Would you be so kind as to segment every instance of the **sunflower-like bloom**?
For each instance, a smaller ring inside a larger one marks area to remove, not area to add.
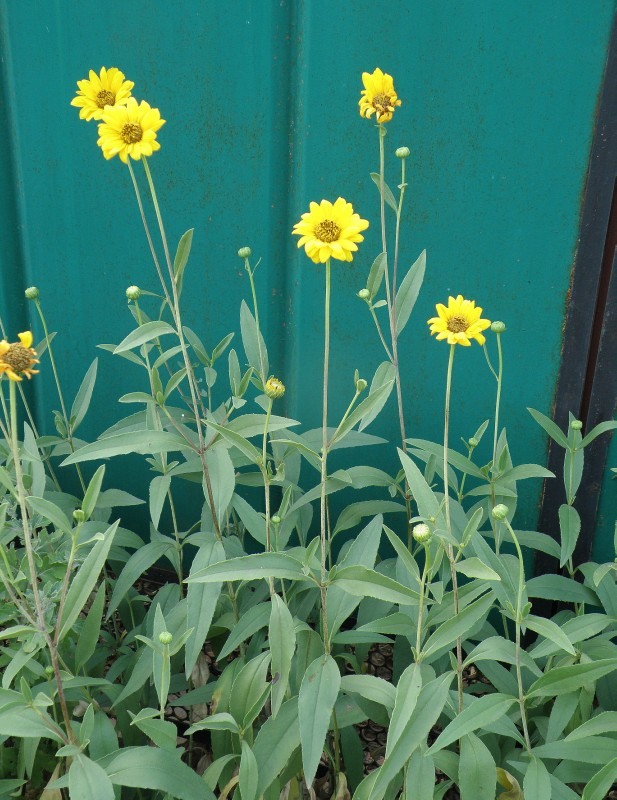
[[[118,106],[106,108],[102,116],[103,122],[98,126],[99,137],[97,144],[101,147],[104,157],[109,160],[117,155],[126,164],[129,156],[137,161],[143,156],[150,156],[155,151],[160,149],[160,145],[156,140],[156,133],[166,121],[161,118],[159,110],[150,106],[147,102],[142,101],[138,104],[134,97],[130,97],[127,102],[126,106]]]
[[[79,117],[88,121],[102,119],[105,107],[110,105],[111,107],[126,105],[135,83],[125,80],[124,74],[118,69],[114,67],[107,69],[103,66],[98,76],[93,70],[89,70],[89,78],[77,82],[78,92],[71,102],[73,106],[80,107]]]
[[[401,105],[394,88],[392,76],[377,68],[372,74],[365,72],[361,75],[364,86],[359,103],[361,116],[368,118],[375,114],[377,123],[389,122],[392,118],[395,108]]]
[[[272,376],[267,379],[265,386],[265,393],[268,398],[273,399],[280,399],[285,393],[285,386],[277,377]]]
[[[10,343],[5,340],[0,341],[0,377],[5,373],[10,380],[18,382],[22,380],[22,375],[26,375],[30,379],[33,374],[37,374],[38,370],[31,369],[38,362],[36,351],[32,347],[33,337],[31,331],[18,333],[19,342]]]
[[[307,256],[315,263],[325,263],[329,258],[350,262],[354,259],[352,253],[358,249],[356,243],[363,241],[364,237],[359,233],[368,227],[369,223],[354,212],[351,204],[339,197],[334,204],[324,199],[320,204],[311,201],[309,212],[302,214],[302,218],[294,227],[292,233],[301,237],[297,244],[299,248],[304,246]]]
[[[471,345],[471,339],[475,339],[482,346],[485,342],[485,338],[482,332],[492,325],[488,319],[481,319],[482,308],[475,305],[475,301],[466,300],[459,294],[456,299],[450,296],[447,307],[442,304],[436,304],[437,316],[428,320],[431,334],[437,334],[437,339],[442,340],[446,339],[449,344]]]

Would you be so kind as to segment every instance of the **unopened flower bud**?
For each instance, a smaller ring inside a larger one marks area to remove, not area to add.
[[[173,639],[173,635],[168,631],[164,631],[159,634],[159,642],[164,645],[170,645]]]
[[[247,246],[243,247],[241,247],[238,251],[238,256],[242,259],[246,259],[250,257],[252,253],[251,248]]]
[[[582,430],[583,426],[583,425],[582,421],[578,420],[573,420],[570,424],[571,429],[577,431],[578,431]]]
[[[425,523],[418,523],[412,530],[412,535],[415,541],[421,544],[427,544],[432,537],[432,532],[429,526]]]
[[[276,525],[280,525],[281,521],[281,520],[280,516],[276,515],[275,515],[271,517],[271,520],[272,524]]]
[[[498,520],[503,520],[507,518],[508,514],[508,507],[504,504],[498,504],[493,508],[492,513],[493,517]]]
[[[278,379],[271,375],[266,382],[265,387],[265,393],[268,398],[275,399],[279,399],[284,395],[285,391],[285,387],[283,383]]]
[[[370,291],[366,288],[360,290],[357,294],[358,297],[363,300],[368,301],[370,298]]]
[[[410,153],[410,149],[408,147],[404,146],[396,149],[395,154],[396,157],[402,159],[409,157]]]
[[[364,379],[360,378],[356,381],[355,388],[356,386],[356,391],[359,393],[363,392],[367,387],[367,381]]]
[[[138,286],[132,285],[126,289],[126,295],[127,299],[132,301],[136,301],[140,298],[141,294],[141,290]]]
[[[53,666],[49,665],[47,665],[44,670],[46,676],[51,678],[54,674],[54,670]]]
[[[506,331],[506,326],[504,322],[500,321],[495,321],[491,323],[491,331],[500,334]]]
[[[468,441],[469,446],[473,448],[477,447],[479,445],[479,441],[475,437],[471,437]]]
[[[85,512],[81,509],[75,509],[73,512],[73,518],[75,522],[80,523],[84,522],[85,518]]]
[[[25,289],[25,297],[29,300],[36,300],[39,296],[39,290],[37,286],[33,286]]]

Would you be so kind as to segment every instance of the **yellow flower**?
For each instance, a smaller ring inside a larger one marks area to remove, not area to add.
[[[279,399],[284,395],[285,391],[285,387],[283,383],[278,379],[272,376],[267,379],[265,386],[265,393],[268,398],[275,399]]]
[[[30,379],[33,374],[37,374],[38,370],[32,369],[33,365],[39,363],[37,357],[35,350],[31,347],[33,339],[32,333],[29,331],[17,334],[20,342],[10,343],[5,340],[0,341],[0,376],[5,373],[11,381],[21,381],[23,373]]]
[[[361,75],[364,86],[359,103],[361,116],[369,118],[375,113],[377,123],[390,122],[396,107],[401,105],[394,88],[392,76],[378,68],[371,74],[365,72]]]
[[[352,253],[357,250],[357,242],[361,242],[365,238],[359,233],[368,227],[369,223],[354,212],[351,204],[339,197],[334,204],[324,199],[320,204],[311,201],[309,212],[302,214],[302,218],[294,227],[292,233],[301,237],[298,242],[298,248],[304,246],[307,256],[315,263],[325,263],[329,258],[350,262],[354,259]]]
[[[482,346],[485,342],[485,338],[481,332],[489,327],[491,323],[488,319],[481,319],[482,308],[476,306],[474,301],[464,299],[461,294],[455,298],[449,296],[447,309],[443,304],[436,304],[437,316],[428,320],[431,334],[437,334],[437,340],[447,340],[448,344],[459,344],[470,347],[471,339],[475,339]]]
[[[106,106],[118,106],[125,105],[131,95],[131,91],[134,86],[133,82],[125,80],[124,74],[118,69],[114,67],[107,69],[103,66],[98,76],[93,70],[89,70],[89,78],[77,82],[78,92],[71,102],[73,106],[80,107],[79,117],[88,121],[101,119]]]
[[[155,151],[160,149],[160,145],[156,140],[156,133],[166,121],[161,118],[159,109],[151,108],[145,100],[138,104],[134,97],[130,97],[125,106],[118,106],[106,108],[102,116],[103,122],[98,126],[99,137],[97,144],[101,147],[104,157],[109,160],[117,155],[126,164],[129,156],[138,161],[143,156],[149,156]]]

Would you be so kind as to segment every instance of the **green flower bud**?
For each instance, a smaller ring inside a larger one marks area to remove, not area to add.
[[[266,396],[272,399],[280,399],[285,393],[285,386],[281,381],[273,376],[272,376],[267,379],[264,389]]]
[[[85,512],[81,509],[75,509],[73,512],[73,518],[75,522],[80,523],[84,522],[85,520]]]
[[[583,426],[583,425],[582,421],[578,420],[573,420],[570,424],[571,429],[577,431],[578,431],[582,430]]]
[[[33,286],[25,289],[25,297],[29,300],[36,300],[39,296],[39,290],[37,286]]]
[[[370,291],[366,288],[360,290],[357,294],[358,297],[363,300],[368,301],[370,298]]]
[[[363,392],[367,387],[367,382],[365,379],[359,378],[356,382],[356,391],[359,393]]]
[[[247,246],[243,247],[241,247],[238,251],[238,256],[242,259],[246,259],[250,257],[252,253],[251,248]]]
[[[408,147],[404,146],[396,149],[395,154],[396,157],[402,159],[408,158],[410,154],[410,150]]]
[[[54,675],[54,670],[53,666],[49,665],[47,665],[44,670],[46,676],[49,677],[53,677]]]
[[[412,535],[415,541],[421,544],[425,544],[429,542],[432,537],[432,532],[430,528],[427,524],[423,523],[418,523],[412,530]]]
[[[495,321],[491,323],[491,331],[500,334],[506,331],[506,324],[501,321]]]
[[[498,504],[493,508],[492,513],[493,517],[498,520],[503,520],[507,518],[508,514],[508,507],[504,504]]]
[[[281,520],[280,516],[276,515],[275,515],[271,517],[271,520],[272,524],[276,525],[280,525],[281,521]]]
[[[126,296],[128,300],[132,301],[136,301],[140,298],[141,294],[141,290],[138,286],[132,285],[126,289]]]
[[[471,437],[468,441],[469,446],[473,448],[477,447],[479,445],[479,441],[475,437]]]
[[[172,643],[173,637],[171,633],[167,631],[164,631],[159,634],[159,642],[164,645],[168,645]]]

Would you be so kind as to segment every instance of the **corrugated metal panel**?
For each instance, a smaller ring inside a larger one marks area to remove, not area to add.
[[[186,320],[211,346],[237,325],[240,298],[248,296],[248,282],[235,253],[245,243],[264,261],[256,273],[273,370],[287,382],[287,413],[312,427],[320,423],[323,272],[297,251],[289,231],[311,200],[344,195],[373,224],[354,264],[333,269],[332,420],[346,408],[355,366],[368,378],[382,357],[363,304],[355,297],[378,250],[378,195],[367,174],[377,166],[377,136],[374,126],[356,114],[361,72],[379,66],[393,74],[402,103],[387,135],[389,182],[398,184],[398,163],[390,154],[400,144],[411,146],[409,203],[403,221],[403,263],[411,263],[424,246],[428,250],[427,280],[402,344],[408,435],[439,439],[447,349],[428,339],[425,321],[450,292],[475,297],[489,316],[507,322],[503,421],[507,425],[515,462],[544,461],[545,440],[524,409],[528,404],[549,413],[559,359],[562,317],[577,236],[580,202],[614,5],[612,0],[512,4],[391,2],[233,2],[131,2],[40,3],[2,2],[4,112],[10,134],[0,146],[1,185],[7,209],[0,309],[8,324],[21,328],[28,312],[20,298],[23,285],[38,284],[52,330],[60,330],[56,347],[68,395],[73,394],[99,342],[120,340],[131,328],[131,318],[122,310],[126,285],[157,286],[125,167],[104,161],[96,146],[96,125],[81,122],[69,104],[76,82],[92,67],[117,65],[137,84],[133,93],[159,107],[167,123],[160,132],[161,150],[151,161],[172,243],[190,226],[196,229],[186,286]],[[492,415],[493,387],[479,347],[456,356],[453,437],[472,434],[477,423]],[[81,434],[91,439],[119,416],[116,398],[144,376],[100,350],[101,362],[94,411]],[[47,409],[56,406],[49,369],[34,386],[41,424],[50,425]],[[393,402],[375,430],[396,443],[398,426]],[[521,525],[534,526],[539,486],[528,489]],[[376,447],[369,460],[392,470],[391,451]],[[136,479],[116,464],[115,471],[129,487]]]

